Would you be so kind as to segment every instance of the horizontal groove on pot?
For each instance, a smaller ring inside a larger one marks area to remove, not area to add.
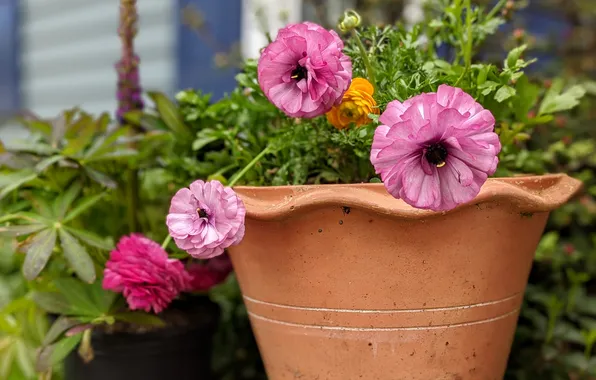
[[[246,206],[248,218],[260,220],[277,220],[287,218],[298,212],[324,206],[334,206],[357,207],[371,210],[376,213],[400,218],[419,219],[442,215],[486,203],[506,203],[517,212],[530,213],[552,211],[563,204],[579,191],[582,185],[580,181],[563,174],[550,174],[552,175],[502,178],[491,178],[484,185],[475,199],[448,212],[436,212],[413,208],[401,200],[394,199],[385,189],[383,184],[345,184],[266,187],[235,187],[234,190],[240,195]]]
[[[476,321],[433,326],[399,327],[361,327],[331,326],[316,325],[295,323],[272,319],[249,312],[249,317],[269,323],[301,328],[323,330],[348,331],[364,331],[368,332],[383,331],[424,331],[440,329],[446,329],[471,326],[498,321],[510,317],[516,317],[520,309],[516,309],[495,317]]]
[[[272,322],[283,323],[308,327],[315,327],[326,328],[331,325],[335,329],[360,329],[375,326],[375,328],[401,330],[424,329],[440,327],[451,327],[462,325],[487,322],[515,314],[521,305],[523,294],[517,293],[502,299],[476,304],[437,308],[417,309],[381,310],[361,309],[338,309],[283,305],[274,303],[256,300],[248,296],[244,296],[246,306],[251,316]]]

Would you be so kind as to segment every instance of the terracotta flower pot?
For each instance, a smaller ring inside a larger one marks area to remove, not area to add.
[[[475,200],[450,212],[438,213],[415,209],[391,197],[380,184],[331,185],[287,187],[235,187],[247,207],[246,234],[242,244],[229,249],[270,380],[294,379],[309,380],[433,380],[502,379],[535,249],[541,237],[549,212],[566,202],[580,187],[580,182],[565,175],[489,179]]]

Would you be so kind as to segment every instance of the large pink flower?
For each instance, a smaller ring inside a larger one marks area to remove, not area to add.
[[[344,45],[335,31],[329,31],[318,25],[310,22],[304,22],[299,24],[292,24],[280,30],[276,39],[264,49],[258,63],[258,80],[261,88],[270,101],[289,116],[294,117],[311,118],[325,114],[335,105],[339,105],[345,92],[349,87],[352,75],[352,65],[349,57],[342,53]]]
[[[189,188],[180,189],[173,197],[166,221],[170,234],[179,248],[185,250],[194,257],[204,259],[215,257],[223,253],[225,248],[238,243],[242,240],[245,230],[244,222],[246,210],[242,201],[231,188],[224,187],[220,182],[215,180],[207,182],[197,180],[191,184]]]
[[[155,313],[159,313],[170,304],[169,303],[190,286],[191,278],[180,261],[168,258],[167,254],[159,244],[139,234],[122,237],[118,243],[116,249],[112,251],[104,271],[103,288],[109,290],[123,293],[131,310],[142,310],[149,312],[152,308]]]
[[[379,119],[382,123],[376,130],[371,151],[371,161],[384,183],[386,188],[394,197],[402,199],[414,207],[438,211],[449,210],[474,198],[489,175],[495,172],[501,147],[498,135],[494,131],[495,120],[491,112],[485,109],[463,90],[445,85],[441,85],[436,93],[425,93],[407,100],[403,103],[396,101],[389,103],[386,110]]]

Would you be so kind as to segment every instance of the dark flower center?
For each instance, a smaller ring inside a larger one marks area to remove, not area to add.
[[[308,75],[307,69],[301,66],[297,66],[291,73],[291,78],[297,81],[299,81],[303,79],[307,79],[307,75]]]
[[[433,164],[437,167],[441,167],[445,165],[445,160],[448,156],[448,152],[444,146],[440,144],[434,144],[429,146],[426,150],[425,157],[429,163]]]
[[[198,214],[200,218],[207,218],[208,216],[208,215],[205,210],[204,210],[200,208],[197,209],[197,214]]]

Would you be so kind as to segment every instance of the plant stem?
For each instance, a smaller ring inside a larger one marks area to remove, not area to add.
[[[127,217],[129,229],[130,233],[138,232],[139,225],[138,221],[137,214],[139,207],[139,184],[138,171],[134,169],[129,169],[127,175],[126,192],[127,190]]]
[[[506,4],[507,0],[500,0],[491,10],[487,15],[487,19],[491,19],[492,18],[500,11],[502,7]]]
[[[229,187],[232,187],[236,183],[262,158],[268,153],[270,149],[270,145],[268,145],[250,162],[236,175],[232,178],[228,184]]]
[[[471,0],[465,0],[466,14],[466,30],[465,28],[466,36],[466,42],[463,48],[463,51],[465,66],[464,70],[461,75],[455,83],[455,87],[457,87],[461,81],[468,72],[470,70],[472,57],[473,40],[472,27],[472,11]]]
[[[161,245],[161,246],[164,250],[168,245],[171,242],[172,238],[170,234],[168,234]]]
[[[367,71],[368,78],[370,82],[376,90],[377,85],[375,77],[375,73],[368,56],[368,53],[362,42],[360,37],[356,30],[353,30],[353,35],[356,40],[358,46],[365,66]]]

